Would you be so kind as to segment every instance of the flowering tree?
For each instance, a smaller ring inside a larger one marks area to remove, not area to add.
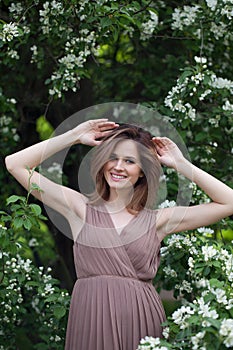
[[[190,233],[175,235],[168,239],[165,246],[161,249],[162,259],[162,263],[160,272],[165,274],[163,281],[166,289],[174,289],[174,295],[182,297],[182,305],[170,316],[165,324],[164,333],[165,340],[149,338],[142,340],[138,349],[211,349],[209,350],[233,348],[233,292],[232,288],[233,274],[233,252],[232,245],[227,245],[220,242],[214,242],[210,237],[210,229],[202,228],[197,233],[202,233],[202,236],[195,233]],[[161,281],[161,277],[157,278]]]
[[[0,121],[0,146],[3,157],[18,147],[22,147],[43,137],[39,124],[42,115],[46,116],[43,126],[48,129],[48,121],[55,127],[68,115],[91,104],[109,101],[126,101],[143,103],[165,115],[179,132],[187,145],[192,161],[206,170],[213,173],[231,186],[233,165],[232,157],[233,149],[233,69],[231,61],[233,54],[233,5],[231,0],[212,0],[186,1],[184,6],[178,2],[160,1],[120,1],[108,0],[52,1],[24,0],[15,2],[6,0],[2,2],[2,18],[0,23],[1,71],[0,107],[2,114]],[[226,219],[215,225],[168,239],[162,252],[162,265],[156,281],[161,287],[174,290],[176,296],[182,296],[184,303],[168,320],[169,331],[165,330],[166,340],[162,341],[150,339],[143,340],[140,348],[163,349],[169,348],[190,349],[213,349],[232,348],[232,249],[225,242],[231,240],[232,220]],[[173,172],[164,170],[168,189],[168,201],[163,205],[177,205],[171,202],[177,190],[176,176]],[[15,190],[7,174],[3,171],[0,175],[1,186],[0,195],[4,199]],[[195,185],[190,183],[193,194],[191,205],[209,200]],[[224,238],[220,244],[209,238],[210,233],[214,238]],[[11,256],[8,260],[11,264],[21,265],[16,261],[12,261],[15,257]],[[53,168],[60,173],[56,163]],[[36,243],[30,235],[31,244]],[[41,278],[37,270],[36,279]],[[15,273],[9,269],[9,276]],[[1,230],[6,231],[4,223]],[[21,274],[26,276],[26,270]]]
[[[68,311],[70,297],[68,291],[60,289],[59,282],[50,275],[51,268],[36,267],[31,259],[25,257],[25,242],[18,238],[26,236],[25,231],[33,230],[36,226],[41,226],[42,220],[45,219],[41,213],[41,208],[36,204],[29,204],[26,197],[13,195],[7,199],[7,212],[1,211],[0,216],[0,270],[0,290],[1,318],[0,332],[1,336],[0,341],[0,349],[30,348],[31,349],[64,349],[64,340]],[[27,242],[29,246],[34,246],[38,244],[34,237]]]

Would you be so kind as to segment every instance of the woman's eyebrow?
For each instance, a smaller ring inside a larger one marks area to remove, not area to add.
[[[131,156],[124,156],[123,158],[131,160],[137,161],[137,159],[135,157]],[[118,157],[120,156],[115,153],[111,153],[111,155],[109,156],[114,157]]]
[[[137,161],[137,159],[135,157],[131,156],[126,156],[125,159],[127,159]]]

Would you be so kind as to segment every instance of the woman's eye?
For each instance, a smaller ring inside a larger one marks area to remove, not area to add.
[[[132,161],[134,160],[126,159],[126,163],[130,164],[134,164],[136,162]]]

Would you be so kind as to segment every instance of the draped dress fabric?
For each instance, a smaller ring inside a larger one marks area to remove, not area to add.
[[[160,243],[157,236],[155,227],[156,219],[156,211],[144,209],[127,224],[119,235],[108,212],[99,210],[97,207],[87,204],[86,221],[73,247],[74,251],[74,259],[77,276],[77,280],[73,289],[67,329],[65,350],[136,350],[142,337],[147,336],[162,337],[162,329],[161,324],[165,319],[164,310],[160,298],[152,284],[152,280],[156,274],[159,264]]]

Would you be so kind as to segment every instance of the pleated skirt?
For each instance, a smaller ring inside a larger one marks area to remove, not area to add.
[[[135,278],[116,276],[100,276],[88,277],[76,280],[72,295],[67,329],[65,350],[136,350],[141,339],[147,335],[155,337],[162,337],[162,330],[161,323],[165,321],[165,313],[159,296],[151,283],[141,281]]]

